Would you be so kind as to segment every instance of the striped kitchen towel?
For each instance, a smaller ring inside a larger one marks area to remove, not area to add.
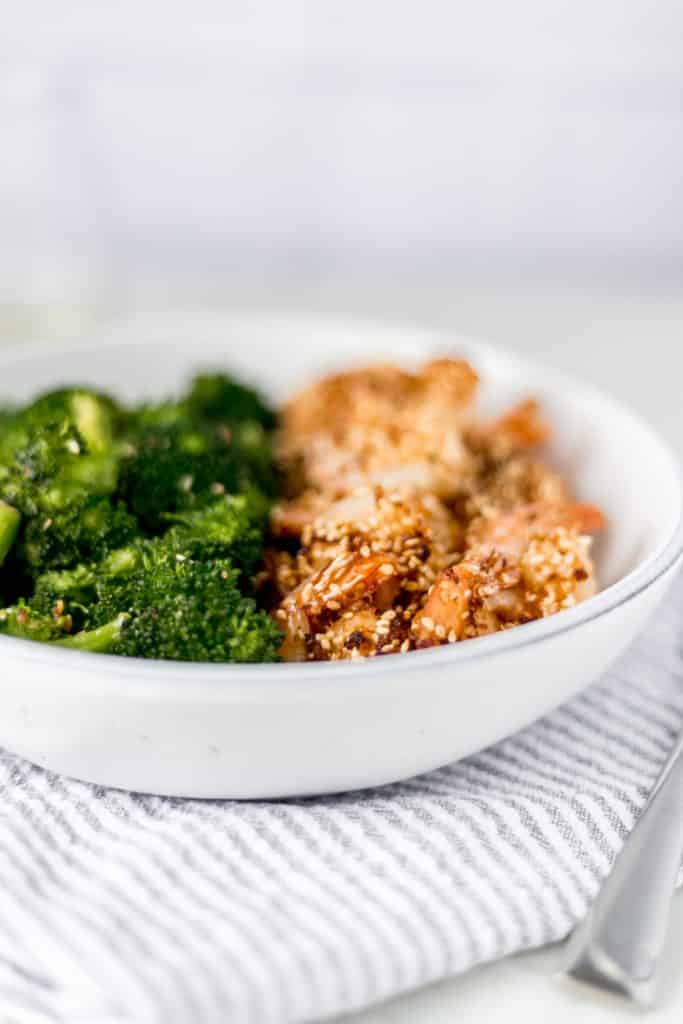
[[[198,801],[135,795],[81,784],[46,772],[6,753],[0,761],[0,1019],[19,1022],[225,1024],[314,1021],[355,1009],[507,954],[560,939],[585,912],[639,812],[683,720],[683,668],[679,632],[683,584],[680,580],[644,635],[604,680],[543,720],[485,752],[408,782],[353,794],[278,802]]]

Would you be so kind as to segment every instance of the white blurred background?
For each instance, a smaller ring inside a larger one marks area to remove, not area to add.
[[[27,0],[4,8],[0,33],[0,336],[72,335],[152,312],[241,306],[304,307],[433,321],[535,349],[609,383],[618,354],[626,397],[637,400],[647,370],[682,347],[683,252],[683,6],[676,0],[539,0],[401,3],[397,0],[207,2]]]

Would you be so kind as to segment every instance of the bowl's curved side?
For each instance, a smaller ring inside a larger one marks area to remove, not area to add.
[[[633,599],[571,631],[550,636],[541,644],[530,644],[466,662],[398,673],[378,675],[359,667],[354,687],[316,687],[294,685],[264,694],[258,687],[236,699],[230,687],[203,689],[198,699],[191,686],[169,690],[162,699],[149,687],[119,686],[115,678],[93,678],[90,665],[78,672],[57,667],[47,682],[42,667],[5,661],[5,682],[0,703],[0,744],[35,763],[69,776],[108,786],[167,795],[203,798],[263,799],[329,793],[390,783],[434,769],[484,748],[544,714],[597,678],[638,632],[662,596],[673,574],[672,570]],[[186,666],[188,685],[192,679],[192,666]]]

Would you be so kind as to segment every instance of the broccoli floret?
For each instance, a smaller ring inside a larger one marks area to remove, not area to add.
[[[53,499],[57,502],[63,498],[63,492],[81,487],[96,493],[109,493],[115,488],[115,457],[113,434],[117,411],[111,399],[81,390],[53,392],[43,396],[11,417],[0,433],[0,488],[6,495],[6,500],[18,507],[26,505],[25,514],[35,514],[33,508]]]
[[[54,507],[54,500],[58,503],[63,497],[60,489],[53,490],[58,476],[81,452],[81,440],[69,422],[48,422],[35,427],[19,418],[12,422],[4,435],[0,449],[0,498],[28,517],[37,515],[41,509]]]
[[[193,381],[186,402],[190,415],[196,418],[218,423],[234,424],[245,421],[256,422],[267,430],[272,430],[276,424],[275,414],[265,404],[257,392],[236,382],[233,378],[222,373],[197,375]]]
[[[14,542],[18,532],[21,519],[20,513],[12,506],[0,500],[0,566],[2,565]]]
[[[257,486],[267,494],[274,494],[275,482],[271,436],[275,418],[256,393],[221,374],[196,377],[186,398],[177,401],[143,406],[130,415],[122,453],[118,494],[128,505],[145,531],[154,534],[163,531],[166,515],[197,507],[217,493],[238,493]]]
[[[0,498],[23,516],[23,525],[16,542],[16,558],[30,577],[40,570],[70,566],[100,558],[109,550],[126,542],[139,531],[138,524],[123,504],[110,502],[109,498],[117,483],[117,454],[114,448],[114,425],[119,412],[110,399],[81,390],[64,390],[43,396],[11,418],[0,438]]]
[[[146,428],[131,440],[120,466],[120,475],[117,496],[124,500],[145,530],[153,534],[164,530],[167,515],[198,506],[210,500],[215,494],[238,493],[256,485],[272,491],[273,481],[272,458],[269,440],[258,425],[254,423],[254,430],[246,430],[243,424],[235,435],[230,431],[192,424],[188,421],[164,427]]]
[[[2,587],[10,606],[0,613],[0,632],[78,649],[141,657],[205,661],[275,661],[282,638],[278,626],[250,597],[252,577],[261,559],[270,501],[275,485],[270,431],[275,419],[255,393],[219,375],[198,378],[186,398],[124,411],[109,398],[83,388],[54,391],[0,420],[0,566],[5,559]]]
[[[276,661],[281,639],[280,631],[268,614],[257,609],[255,602],[241,593],[238,584],[239,573],[228,560],[218,559],[202,563],[175,553],[164,545],[153,544],[145,551],[141,566],[129,572],[100,578],[97,585],[98,599],[95,606],[98,620],[110,621],[123,612],[131,618],[112,649],[113,653],[131,656],[193,661],[231,662]]]
[[[0,609],[0,634],[44,642],[50,642],[62,638],[69,633],[72,623],[68,615],[64,615],[57,612],[53,614],[44,614],[35,610],[21,599],[17,604],[5,609]]]
[[[110,622],[93,629],[81,631],[72,635],[61,638],[55,641],[57,645],[68,648],[93,653],[116,653],[116,647],[129,622],[129,617],[122,613]]]
[[[122,503],[112,504],[108,499],[84,497],[82,501],[72,501],[51,514],[33,518],[27,522],[19,547],[19,554],[34,572],[68,567],[100,560],[110,551],[130,542],[139,532],[137,522]]]
[[[38,577],[30,603],[32,609],[39,615],[69,615],[75,628],[82,629],[88,621],[93,603],[96,598],[96,587],[97,571],[95,567],[80,565],[72,569],[47,572]]]
[[[32,419],[34,423],[69,420],[83,439],[89,451],[94,454],[103,454],[111,450],[115,433],[125,419],[125,413],[110,396],[84,388],[60,389],[41,396],[25,410],[25,415]]]
[[[219,497],[204,506],[166,517],[174,524],[164,536],[164,541],[180,553],[202,560],[217,558],[227,558],[248,577],[253,573],[262,557],[264,536],[268,519],[269,503],[259,491],[252,490],[243,495]]]
[[[70,615],[60,613],[56,610],[51,614],[44,614],[27,605],[23,601],[14,606],[0,610],[0,633],[17,638],[49,643],[74,649],[96,653],[112,652],[128,622],[128,616],[122,614],[118,615],[110,622],[91,630],[85,630],[72,634],[72,620]]]
[[[111,649],[111,653],[147,657],[208,661],[274,661],[281,642],[280,631],[272,619],[248,596],[249,578],[259,561],[268,506],[263,496],[253,491],[247,495],[217,499],[209,505],[178,517],[164,535],[154,538],[135,538],[128,546],[112,551],[96,565],[59,572],[49,572],[38,578],[31,604],[32,610],[45,616],[67,616],[74,627],[89,632],[114,621],[123,613],[130,619]]]

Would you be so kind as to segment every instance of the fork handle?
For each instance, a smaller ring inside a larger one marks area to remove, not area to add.
[[[567,972],[573,977],[629,996],[644,1006],[651,1006],[656,997],[660,956],[667,937],[671,905],[683,854],[683,733],[674,746],[643,811],[618,857],[611,873],[584,920],[576,929],[567,945]]]

